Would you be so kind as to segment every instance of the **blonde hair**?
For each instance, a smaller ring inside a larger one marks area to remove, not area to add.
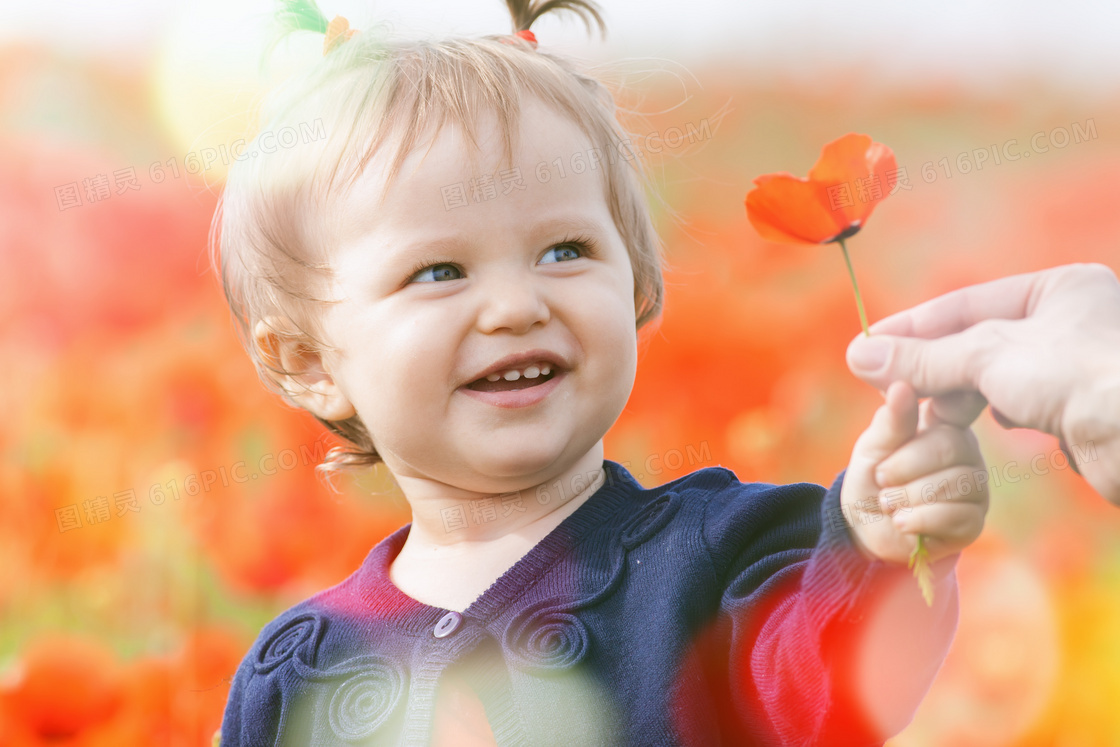
[[[478,149],[474,123],[486,112],[497,114],[507,162],[512,162],[514,135],[524,94],[535,97],[575,123],[600,152],[610,212],[628,252],[633,270],[637,329],[659,316],[663,304],[662,253],[644,192],[651,180],[628,147],[629,137],[618,120],[616,101],[603,82],[577,69],[570,60],[540,49],[522,37],[453,38],[441,41],[387,41],[366,30],[325,53],[323,60],[265,102],[261,132],[231,169],[211,227],[211,263],[218,274],[240,338],[265,386],[293,404],[290,393],[268,373],[285,378],[299,372],[284,370],[275,356],[261,350],[253,338],[256,324],[273,316],[287,321],[277,334],[298,338],[307,350],[320,353],[330,350],[317,311],[330,301],[319,297],[320,283],[329,280],[332,227],[339,223],[332,209],[377,151],[397,136],[395,154],[384,180],[389,185],[420,138],[434,125],[433,139],[449,118]],[[317,469],[326,474],[371,466],[381,461],[366,425],[356,416],[331,422],[315,415],[317,420],[351,446],[334,446]],[[577,12],[590,28],[589,17],[604,25],[593,3],[582,0],[548,0],[542,3],[508,0],[516,31],[526,30],[540,14],[556,8]],[[266,153],[258,149],[261,136],[288,128],[323,133],[321,137],[280,152]]]

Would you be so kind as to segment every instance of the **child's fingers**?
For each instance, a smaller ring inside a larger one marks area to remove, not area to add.
[[[941,503],[967,503],[981,506],[986,510],[989,496],[986,479],[980,479],[978,473],[983,474],[983,468],[971,469],[967,467],[956,466],[928,474],[906,484],[881,490],[879,494],[879,507],[889,515],[907,515],[906,509],[918,509]]]
[[[918,423],[918,402],[914,390],[907,382],[893,382],[886,392],[886,401],[875,413],[869,426],[858,439],[853,450],[853,462],[857,460],[875,465],[915,435]]]
[[[923,477],[955,466],[972,465],[979,469],[984,465],[976,437],[970,430],[940,423],[923,431],[880,462],[875,471],[875,479],[880,487],[904,485]]]
[[[875,467],[888,455],[915,436],[918,420],[918,402],[914,390],[907,382],[893,382],[887,391],[885,403],[876,410],[870,424],[857,440],[845,476],[841,492],[841,503],[848,516],[860,517],[852,525],[852,536],[858,546],[868,557],[893,558],[904,550],[904,539],[890,523],[889,519],[876,510],[870,518],[864,514],[878,507],[880,501],[876,497],[880,489],[874,478]]]
[[[899,512],[891,519],[897,530],[906,535],[921,534],[928,545],[931,557],[935,560],[945,555],[960,551],[976,540],[982,532],[986,510],[986,506],[962,501],[958,503],[937,503],[923,506],[908,513]]]

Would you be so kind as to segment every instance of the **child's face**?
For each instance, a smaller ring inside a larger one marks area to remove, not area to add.
[[[446,125],[426,155],[422,146],[408,155],[381,208],[376,207],[383,185],[374,175],[384,172],[386,151],[382,151],[344,201],[342,239],[331,264],[336,280],[332,295],[342,302],[328,308],[324,322],[329,341],[341,351],[323,360],[340,393],[368,427],[378,451],[394,474],[426,478],[471,491],[500,492],[543,482],[587,454],[619,416],[629,396],[637,369],[633,273],[627,252],[606,204],[602,166],[575,174],[570,164],[587,160],[591,144],[577,127],[532,99],[523,109],[513,167],[520,169],[522,188],[505,193],[498,174],[502,152],[495,121],[479,129],[480,157],[472,166],[468,143],[457,129]],[[481,392],[470,386],[506,357],[536,350],[527,361],[500,369],[522,371],[521,391]],[[538,359],[553,357],[551,380],[528,388],[525,373]],[[471,180],[491,175],[495,191],[472,200]],[[468,204],[457,207],[445,197],[457,186],[465,188]],[[587,238],[590,249],[573,242]]]

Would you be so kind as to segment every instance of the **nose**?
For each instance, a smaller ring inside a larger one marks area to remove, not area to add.
[[[479,289],[482,296],[477,323],[480,331],[487,333],[505,330],[518,334],[526,333],[536,324],[546,324],[551,315],[541,279],[534,277],[532,272],[511,270],[494,276]]]

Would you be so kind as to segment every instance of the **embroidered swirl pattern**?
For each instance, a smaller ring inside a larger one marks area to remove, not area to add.
[[[505,632],[506,647],[516,652],[527,667],[545,670],[560,670],[570,668],[584,659],[588,652],[590,640],[586,627],[572,612],[553,606],[539,607],[528,609],[514,619]]]
[[[291,658],[298,650],[303,649],[305,663],[312,663],[318,642],[321,625],[319,616],[313,613],[304,613],[293,618],[271,636],[261,647],[254,665],[255,671],[259,674],[265,674]]]
[[[631,550],[650,539],[668,523],[679,508],[681,500],[677,493],[670,492],[663,495],[626,522],[621,529],[620,542],[627,551]]]
[[[668,524],[681,505],[679,493],[667,492],[628,520],[620,530],[619,541],[623,550],[618,556],[605,584],[595,592],[578,599],[548,600],[531,606],[516,616],[505,629],[504,640],[506,648],[514,653],[519,666],[544,673],[566,669],[575,666],[587,656],[591,645],[590,635],[585,625],[576,614],[578,610],[593,606],[613,592],[625,574],[627,553],[648,540]]]
[[[385,660],[374,660],[365,664],[361,671],[344,680],[332,696],[329,709],[329,720],[331,728],[338,737],[348,740],[359,740],[368,738],[385,723],[400,701],[404,689],[402,673]]]

